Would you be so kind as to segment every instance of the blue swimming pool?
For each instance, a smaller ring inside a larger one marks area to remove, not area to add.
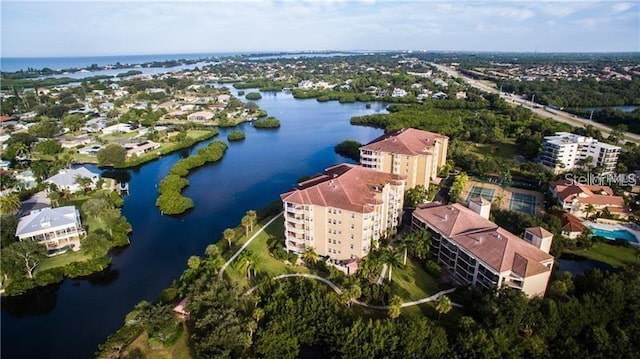
[[[594,227],[589,227],[594,235],[601,236],[610,239],[622,239],[634,243],[638,243],[638,240],[634,234],[626,230],[622,229],[610,230]]]

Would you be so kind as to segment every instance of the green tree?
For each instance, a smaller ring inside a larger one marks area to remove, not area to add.
[[[586,218],[589,219],[593,213],[594,214],[596,211],[596,209],[593,204],[589,203],[584,207],[584,211],[586,214]]]
[[[33,279],[34,277],[33,271],[41,262],[46,256],[46,251],[44,246],[32,241],[22,241],[13,244],[4,249],[2,254],[10,261],[14,263],[16,267],[21,267],[28,279]]]
[[[468,181],[468,176],[466,173],[462,172],[457,176],[452,185],[449,193],[453,202],[457,201]]]
[[[1,239],[0,244],[0,248],[4,248],[17,241],[17,237],[15,235],[18,222],[19,222],[19,218],[17,215],[7,214],[2,214],[0,218],[0,226],[3,228],[0,231],[0,237]]]
[[[334,151],[338,154],[344,157],[351,159],[356,162],[360,162],[360,147],[363,145],[359,142],[354,140],[345,140],[334,147]]]
[[[354,301],[358,299],[362,294],[361,289],[357,284],[354,284],[343,290],[340,294],[340,298],[343,303],[350,307],[353,302]]]
[[[39,141],[34,147],[34,151],[39,153],[43,155],[54,155],[62,152],[62,147],[59,142],[53,139],[45,139],[47,140]]]
[[[308,248],[307,246],[301,256],[302,260],[308,265],[312,265],[318,262],[319,258],[318,254],[316,252],[314,247],[309,246]]]
[[[28,132],[32,135],[41,138],[51,138],[59,132],[59,128],[55,120],[47,117],[43,117],[34,125],[29,128]]]
[[[232,240],[236,239],[235,238],[235,231],[232,229],[228,228],[223,231],[223,237],[228,243],[230,249],[232,245]]]
[[[426,188],[422,185],[418,185],[410,189],[405,192],[405,196],[404,203],[406,207],[410,207],[414,208],[423,203],[428,199],[428,192]]]
[[[388,281],[391,282],[392,280],[392,270],[394,267],[398,267],[402,265],[402,260],[403,260],[402,256],[399,252],[392,250],[386,250],[384,253],[384,259],[388,266]]]
[[[245,215],[241,220],[241,225],[244,229],[245,231],[245,235],[248,239],[250,231],[251,227],[251,219],[249,216]]]
[[[21,201],[17,194],[12,193],[7,195],[0,197],[0,210],[1,214],[13,214],[17,213],[21,206]]]
[[[61,123],[63,127],[67,128],[72,132],[76,131],[82,127],[85,122],[81,115],[75,114],[70,114],[72,115],[68,115],[64,116]]]
[[[438,320],[442,314],[447,314],[452,308],[452,303],[450,299],[445,295],[442,295],[437,299],[436,304],[436,310],[438,313]]]
[[[254,210],[250,210],[246,212],[246,216],[249,218],[250,224],[250,231],[254,231],[254,227],[257,223],[257,212]]]
[[[98,151],[97,158],[99,166],[109,166],[120,167],[124,165],[126,158],[126,151],[124,147],[118,144],[109,144],[104,148]]]
[[[402,300],[399,296],[395,295],[391,298],[390,304],[389,305],[388,314],[391,319],[395,319],[399,317],[401,313]]]
[[[401,237],[396,240],[396,247],[402,251],[403,251],[403,262],[402,260],[403,265],[406,265],[407,259],[408,250],[414,245],[415,238],[412,234],[408,234],[402,237]]]

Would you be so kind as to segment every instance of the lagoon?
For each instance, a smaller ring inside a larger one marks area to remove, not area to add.
[[[141,300],[152,301],[182,273],[190,256],[202,254],[207,244],[217,242],[224,228],[236,226],[247,210],[260,208],[278,198],[279,194],[291,188],[300,177],[314,174],[336,163],[348,161],[333,153],[333,146],[345,139],[367,142],[380,135],[382,130],[349,125],[350,117],[386,111],[383,103],[373,103],[370,110],[362,103],[341,104],[337,102],[320,103],[313,99],[298,100],[282,92],[265,92],[257,104],[281,121],[282,127],[277,130],[256,130],[248,122],[237,127],[246,133],[246,141],[230,143],[226,156],[219,162],[203,166],[189,175],[190,186],[182,193],[194,200],[196,208],[179,217],[162,216],[155,206],[157,191],[155,186],[164,177],[175,162],[190,152],[207,145],[209,141],[130,170],[120,170],[107,174],[128,180],[131,194],[125,198],[123,212],[133,227],[130,246],[117,251],[109,270],[86,279],[67,280],[61,284],[38,290],[19,298],[3,298],[1,328],[2,358],[89,358],[101,342],[122,325],[125,315]],[[227,132],[235,129],[222,129],[214,139],[226,140]]]

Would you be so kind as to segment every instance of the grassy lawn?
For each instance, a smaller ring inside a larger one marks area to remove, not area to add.
[[[505,159],[512,159],[517,153],[517,148],[513,139],[509,139],[504,142],[498,146],[487,144],[478,144],[470,142],[465,142],[466,146],[470,151],[483,156],[494,156]]]
[[[115,133],[101,136],[102,139],[111,142],[111,141],[122,140],[126,140],[130,139],[139,134],[138,130],[134,130],[134,131],[126,133]]]
[[[603,262],[615,267],[619,267],[628,264],[638,263],[636,256],[636,250],[632,248],[611,245],[604,243],[595,243],[592,248],[587,249],[569,250],[565,250],[565,252],[573,254],[597,261]]]
[[[151,358],[182,359],[189,359],[193,357],[190,352],[187,339],[188,334],[186,328],[184,328],[180,336],[175,343],[169,347],[165,348],[154,349],[149,345],[148,334],[144,332],[130,344],[124,352],[129,353],[136,349],[140,350],[143,354],[143,358]]]
[[[69,251],[66,253],[52,257],[49,257],[43,260],[41,264],[35,269],[36,273],[42,271],[53,268],[64,266],[74,262],[85,261],[93,258],[93,256],[81,249],[81,250],[77,252]]]
[[[405,267],[394,268],[392,272],[392,291],[403,299],[403,301],[412,301],[427,297],[436,293],[442,289],[434,278],[422,268],[421,263],[409,257]]]
[[[281,274],[294,273],[310,273],[307,268],[300,266],[285,265],[284,261],[277,259],[270,254],[267,242],[270,237],[283,238],[284,228],[284,219],[281,217],[273,222],[258,235],[245,250],[251,252],[257,262],[256,271],[259,276],[274,277]],[[231,280],[248,286],[247,279],[244,273],[238,272],[238,264],[237,259],[225,270],[225,276]],[[243,235],[235,241],[231,251],[227,252],[226,258],[229,258],[254,234],[252,233],[247,237]],[[222,246],[226,246],[226,241]],[[265,220],[266,223],[270,218]]]

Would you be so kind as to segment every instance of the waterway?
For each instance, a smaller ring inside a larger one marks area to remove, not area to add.
[[[138,168],[119,172],[117,176],[128,179],[131,194],[125,198],[123,212],[133,227],[130,246],[114,254],[112,266],[103,273],[82,280],[67,280],[60,284],[20,297],[2,299],[1,336],[3,358],[88,358],[95,352],[97,345],[122,325],[125,315],[141,300],[152,301],[182,273],[190,256],[202,254],[207,244],[219,241],[222,230],[236,225],[247,210],[260,208],[278,198],[279,194],[291,188],[300,177],[319,172],[325,168],[345,160],[333,152],[334,145],[346,138],[366,142],[380,135],[380,130],[349,125],[349,117],[386,111],[384,104],[376,103],[368,110],[364,103],[342,104],[335,102],[320,103],[313,99],[296,101],[289,93],[262,93],[263,99],[255,101],[271,115],[278,118],[283,126],[277,130],[257,130],[247,123],[240,126],[246,133],[246,141],[231,143],[223,161],[202,167],[189,176],[190,185],[183,193],[195,201],[195,209],[179,217],[162,216],[155,206],[157,184],[179,158],[188,154],[188,150],[172,154]],[[226,140],[226,130],[215,138]],[[205,146],[207,142],[197,145],[195,149]]]

